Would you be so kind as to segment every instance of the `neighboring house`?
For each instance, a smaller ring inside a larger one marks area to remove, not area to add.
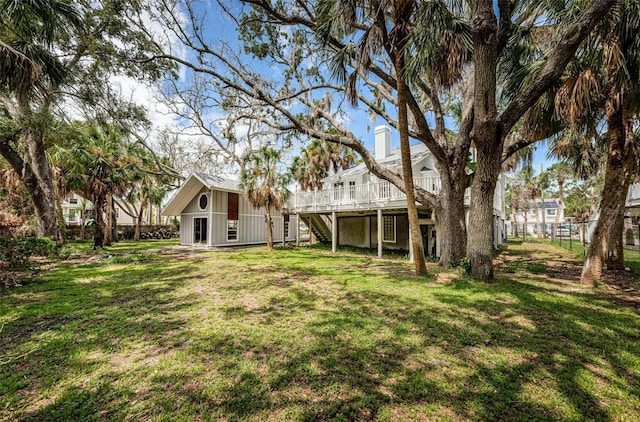
[[[564,209],[560,209],[558,203],[558,199],[550,199],[542,201],[537,201],[539,216],[539,221],[543,230],[549,235],[556,220],[556,216],[559,214],[558,224],[565,224]],[[537,234],[537,224],[535,208],[531,200],[528,209],[526,212],[527,233],[532,234]],[[524,210],[520,209],[516,209],[516,216],[511,216],[507,225],[509,234],[513,234],[513,221],[517,222],[518,232],[522,232],[525,221]]]
[[[406,199],[405,195],[388,181],[376,179],[362,163],[354,167],[340,172],[324,179],[322,190],[306,192],[295,192],[288,204],[288,212],[296,213],[310,228],[319,240],[331,242],[334,249],[336,245],[348,245],[367,248],[377,248],[381,257],[383,249],[409,250],[411,255]],[[430,152],[423,144],[411,145],[412,163],[415,184],[436,195],[440,191],[441,181]],[[381,165],[401,174],[402,170],[400,149],[391,150],[391,130],[385,126],[377,126],[375,130],[375,158]],[[419,205],[418,209],[425,255],[440,256],[439,225],[428,207]],[[504,183],[502,176],[498,181],[494,196],[494,247],[498,247],[505,237],[504,226]],[[466,215],[468,220],[469,192],[468,188],[465,198]]]
[[[85,223],[88,220],[93,218],[93,203],[85,200],[85,205],[83,208],[83,198],[75,193],[71,193],[61,201],[62,213],[66,224],[73,225],[80,225],[82,222],[82,212],[85,212]],[[115,205],[116,221],[118,225],[135,225],[135,220],[116,204]]]
[[[626,203],[627,208],[640,208],[640,182],[638,183],[634,183],[630,185],[627,196]]]
[[[163,216],[180,216],[180,244],[187,245],[222,246],[256,244],[266,243],[265,213],[264,208],[255,209],[238,189],[238,182],[200,173],[192,173],[169,201],[162,212]],[[284,215],[278,211],[272,210],[274,242],[288,241],[296,241],[296,216]]]

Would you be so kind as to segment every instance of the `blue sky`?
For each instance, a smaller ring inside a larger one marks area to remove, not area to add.
[[[234,48],[240,50],[241,46],[237,40],[236,27],[236,23],[218,10],[219,6],[215,1],[211,2],[206,1],[200,4],[206,12],[206,18],[204,18],[203,23],[206,27],[206,34],[211,40],[222,39],[226,40]],[[374,140],[373,129],[378,125],[386,123],[380,118],[372,121],[365,111],[345,105],[349,118],[351,122],[345,125],[361,140],[369,150],[373,150]],[[550,163],[546,156],[546,146],[540,142],[537,147],[534,157],[534,163],[537,173],[542,163],[546,168]],[[278,77],[279,70],[264,63],[253,61],[251,63],[254,68],[267,77]],[[392,129],[392,148],[397,148],[399,145],[399,137],[397,132]],[[237,2],[229,2],[227,6],[237,11],[242,6]],[[454,125],[449,124],[450,129],[455,129]]]

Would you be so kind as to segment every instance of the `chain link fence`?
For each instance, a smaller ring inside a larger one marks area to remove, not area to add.
[[[587,221],[578,221],[556,224],[529,222],[525,224],[521,222],[516,223],[510,222],[506,223],[507,234],[510,239],[516,239],[524,241],[532,241],[545,240],[581,255],[585,256],[589,246],[591,236],[596,224],[596,220],[589,220]],[[637,219],[625,218],[625,222],[623,234],[623,245],[625,249],[625,261],[629,262],[633,268],[633,263],[637,263],[640,268],[640,225]]]

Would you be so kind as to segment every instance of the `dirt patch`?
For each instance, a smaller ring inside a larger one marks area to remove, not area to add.
[[[615,300],[621,300],[620,294],[623,294],[625,303],[636,303],[640,306],[640,281],[634,273],[629,270],[605,270],[598,290],[591,290],[582,285],[580,280],[583,264],[574,254],[556,246],[542,243],[531,242],[533,243],[509,244],[506,251],[497,256],[494,262],[497,271],[513,274],[518,274],[529,279],[539,278],[555,283],[559,291],[566,292],[578,292],[610,296]]]

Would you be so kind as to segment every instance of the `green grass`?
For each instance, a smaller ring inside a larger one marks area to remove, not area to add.
[[[371,420],[637,420],[640,415],[640,323],[637,296],[584,288],[562,277],[554,261],[562,252],[531,251],[546,245],[509,245],[498,259],[497,270],[513,265],[515,272],[498,271],[495,282],[485,283],[461,276],[459,270],[439,269],[431,263],[429,277],[415,278],[405,260],[381,259],[348,251],[331,252],[317,248],[187,250],[165,248],[175,242],[124,242],[79,261],[77,254],[91,251],[75,244],[68,262],[57,263],[49,272],[19,288],[0,291],[0,420]]]
[[[552,242],[544,239],[544,241],[535,239],[531,242],[544,242],[558,246],[570,251],[575,254],[575,256],[578,260],[583,261],[586,251],[584,246],[578,240],[574,240],[570,243],[566,238],[561,242],[558,240]],[[640,251],[633,249],[624,249],[625,261],[625,266],[633,271],[636,275],[640,275]]]

